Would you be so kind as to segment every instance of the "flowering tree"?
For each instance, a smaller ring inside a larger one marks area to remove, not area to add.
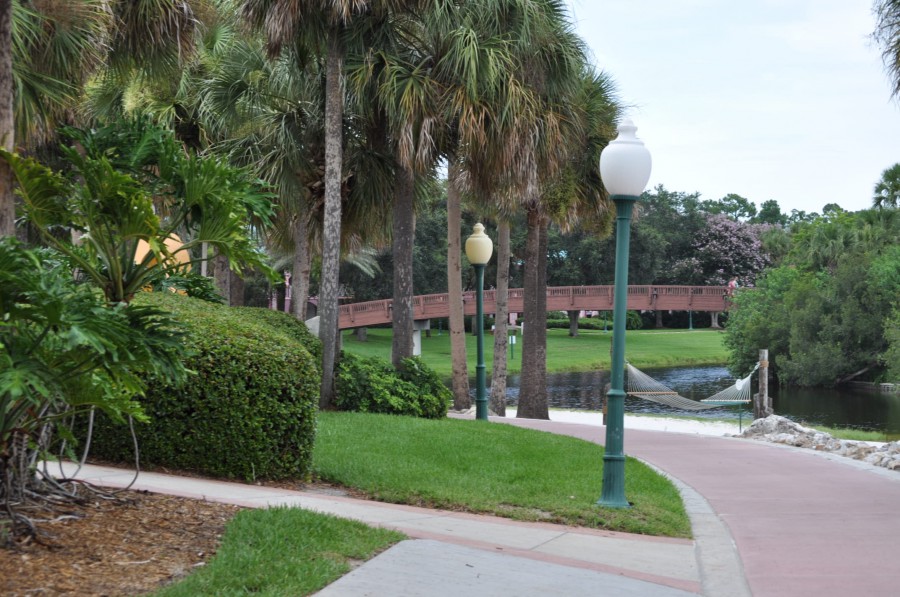
[[[706,225],[698,231],[689,255],[676,261],[673,267],[673,277],[683,284],[710,285],[725,285],[731,277],[737,277],[739,284],[743,286],[754,285],[757,276],[769,263],[769,258],[763,250],[759,236],[769,227],[765,225],[753,225],[735,221],[722,214],[706,215]]]

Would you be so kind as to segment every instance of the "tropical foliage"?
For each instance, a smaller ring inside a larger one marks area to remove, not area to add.
[[[893,323],[900,295],[900,213],[896,210],[871,210],[852,214],[838,213],[834,218],[821,218],[796,230],[792,249],[782,266],[766,271],[756,290],[741,290],[736,294],[727,329],[726,342],[732,352],[731,367],[733,371],[747,370],[759,348],[766,347],[774,357],[777,375],[782,382],[807,386],[830,385],[856,378],[876,380],[886,377],[886,366],[893,357]]]
[[[68,168],[63,172],[54,172],[33,159],[0,152],[14,171],[25,219],[39,231],[44,242],[66,255],[103,292],[109,302],[129,302],[136,292],[168,273],[191,271],[186,266],[199,259],[200,245],[207,244],[226,256],[234,266],[240,263],[263,268],[262,256],[250,236],[248,213],[266,221],[273,214],[265,194],[246,173],[214,157],[204,158],[183,153],[170,133],[138,123],[123,127],[108,127],[89,132],[69,128],[67,135],[77,141],[81,150],[70,147],[59,148]],[[72,243],[72,232],[78,237],[78,244]],[[141,242],[148,248],[138,252]]]
[[[19,512],[45,493],[70,493],[36,468],[39,460],[50,456],[50,448],[63,436],[72,417],[96,407],[118,422],[126,415],[144,419],[138,397],[146,390],[146,375],[157,375],[178,385],[185,377],[183,331],[168,312],[151,305],[109,304],[95,288],[75,281],[72,266],[63,255],[48,250],[27,250],[11,238],[0,239],[0,306],[4,315],[0,323],[0,498],[12,528],[3,533],[9,541],[34,530],[28,518]]]

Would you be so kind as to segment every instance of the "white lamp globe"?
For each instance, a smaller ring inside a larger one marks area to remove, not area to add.
[[[474,232],[466,239],[465,248],[466,255],[470,263],[474,265],[486,265],[492,256],[493,244],[490,238],[484,232],[484,226],[480,223],[474,224]]]
[[[623,119],[618,126],[618,136],[605,147],[601,153],[599,166],[602,181],[610,195],[640,196],[646,186],[650,176],[652,163],[650,153],[640,139],[635,136],[637,128],[630,119]]]

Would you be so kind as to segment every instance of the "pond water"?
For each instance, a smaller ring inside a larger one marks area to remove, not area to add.
[[[850,388],[830,389],[783,388],[769,385],[776,413],[802,423],[863,429],[885,433],[889,439],[900,439],[900,394],[871,392]],[[547,375],[549,403],[552,408],[566,408],[586,410],[602,410],[602,391],[609,380],[608,371],[575,373],[553,373]],[[691,399],[700,400],[734,384],[735,380],[724,366],[704,366],[699,367],[655,368],[641,370],[668,387]],[[752,406],[746,405],[741,416],[737,407],[727,407],[698,411],[687,411],[628,396],[625,403],[625,412],[682,415],[700,418],[737,419],[742,416],[745,422],[752,417]],[[509,375],[508,380],[507,399],[510,406],[517,405],[520,379],[518,375]],[[757,391],[757,378],[753,377],[753,392]]]

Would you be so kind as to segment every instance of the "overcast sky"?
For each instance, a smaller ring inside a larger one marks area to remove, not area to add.
[[[759,204],[774,198],[786,214],[793,209],[821,213],[823,205],[834,202],[850,212],[870,207],[874,187],[885,169],[900,161],[900,103],[890,98],[890,85],[879,52],[870,38],[875,23],[870,0],[568,0],[578,31],[592,51],[595,65],[615,79],[619,94],[653,158],[653,171],[648,188],[661,184],[671,191],[699,192],[704,199],[719,199],[732,192]]]

